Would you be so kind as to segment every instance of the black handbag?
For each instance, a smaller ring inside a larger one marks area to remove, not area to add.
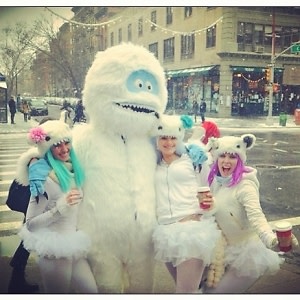
[[[31,194],[29,185],[25,186],[22,185],[15,180],[13,180],[9,189],[8,197],[6,201],[6,204],[11,210],[21,212],[25,214],[27,210],[30,199]]]

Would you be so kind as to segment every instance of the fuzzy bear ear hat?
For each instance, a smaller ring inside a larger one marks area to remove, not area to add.
[[[39,155],[44,156],[48,150],[52,145],[56,145],[67,141],[71,142],[72,138],[72,133],[70,127],[65,123],[61,121],[57,120],[50,120],[36,127],[30,129],[28,136],[28,141],[30,145],[36,145],[38,149]]]
[[[256,137],[252,134],[245,134],[239,137],[231,136],[226,136],[219,138],[217,138],[211,137],[208,142],[208,146],[212,148],[211,152],[214,159],[215,160],[217,160],[218,156],[224,153],[237,154],[238,154],[241,160],[245,163],[246,161],[247,156],[246,155],[246,151],[250,149],[254,146],[256,139]]]
[[[167,115],[163,114],[161,115],[160,116],[160,120],[157,129],[156,135],[157,137],[161,136],[165,136],[176,137],[179,141],[183,140],[186,128],[187,129],[192,128],[193,124],[193,121],[191,117],[186,115],[179,116],[173,115]]]

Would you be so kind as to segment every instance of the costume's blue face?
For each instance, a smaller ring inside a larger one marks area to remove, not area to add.
[[[126,83],[127,89],[131,92],[136,93],[143,92],[147,92],[151,93],[155,95],[158,95],[159,91],[158,83],[155,77],[150,73],[144,70],[138,70],[133,72],[129,75],[129,76]]]

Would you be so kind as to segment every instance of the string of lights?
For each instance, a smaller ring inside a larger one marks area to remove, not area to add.
[[[174,35],[186,35],[200,34],[209,30],[220,22],[222,22],[223,17],[221,17],[208,26],[205,27],[191,32],[187,32],[174,30],[167,28],[166,28],[155,23],[148,19],[145,19],[145,22],[159,29],[163,32],[166,33],[170,33]],[[117,22],[119,22],[123,19],[124,21],[124,18],[120,16],[109,21],[98,23],[91,24],[79,22],[77,21],[68,19],[56,13],[47,7],[44,8],[46,9],[54,15],[62,19],[66,22],[72,24],[76,26],[91,27],[103,27],[107,25],[109,25],[108,26]]]
[[[155,23],[148,19],[144,20],[147,22],[145,23],[149,23],[152,26],[154,26],[162,31],[166,33],[171,33],[174,35],[187,35],[200,34],[203,32],[205,32],[216,25],[218,23],[222,21],[223,17],[221,17],[214,22],[208,26],[201,29],[195,30],[191,32],[178,31],[172,30],[168,28],[163,27]]]

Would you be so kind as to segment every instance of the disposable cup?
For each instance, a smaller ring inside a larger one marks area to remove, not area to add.
[[[201,209],[209,209],[210,207],[210,205],[205,203],[202,203],[202,202],[206,195],[206,193],[210,191],[210,187],[208,186],[204,186],[202,187],[198,187],[198,196],[199,204]]]
[[[292,232],[292,227],[291,223],[284,221],[282,221],[275,224],[275,228],[277,237],[279,243],[279,247],[280,251],[287,252],[291,250],[292,248],[291,240]]]

